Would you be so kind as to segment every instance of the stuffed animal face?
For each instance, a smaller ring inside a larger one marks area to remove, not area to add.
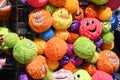
[[[72,72],[68,70],[62,69],[53,73],[52,80],[74,80]]]
[[[79,7],[75,13],[73,13],[73,18],[77,20],[81,20],[84,16],[84,12],[83,12],[82,8]]]
[[[60,8],[57,10],[52,14],[54,22],[53,23],[53,27],[56,29],[68,29],[70,26],[72,22],[72,17],[71,13],[70,13],[64,8]]]
[[[119,59],[117,55],[115,55],[117,54],[110,50],[103,50],[103,51],[99,53],[99,58],[97,62],[97,67],[98,69],[109,73],[113,73],[114,71],[118,69],[119,65]]]
[[[51,27],[52,23],[52,18],[50,14],[50,13],[43,9],[36,9],[32,11],[29,15],[29,26],[35,31],[41,33],[39,32],[43,32],[47,30]]]
[[[100,21],[99,21],[95,18],[85,18],[81,21],[81,25],[79,31],[80,35],[86,36],[87,37],[91,39],[91,40],[95,40],[96,39],[100,36],[102,29]]]

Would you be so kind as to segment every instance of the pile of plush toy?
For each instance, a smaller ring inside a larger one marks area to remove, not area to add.
[[[31,29],[36,32],[38,36],[34,37],[33,41],[29,39],[25,38],[21,38],[15,33],[10,31],[8,28],[4,27],[0,27],[0,49],[4,51],[6,51],[10,49],[12,49],[12,54],[15,60],[20,63],[25,65],[25,69],[26,73],[21,73],[20,78],[20,80],[26,80],[27,74],[30,76],[28,80],[32,80],[30,78],[34,79],[49,80],[113,80],[112,74],[116,71],[118,70],[119,64],[119,57],[112,50],[114,47],[114,31],[117,27],[118,23],[118,17],[114,14],[111,11],[117,9],[120,5],[120,0],[91,0],[89,1],[87,6],[82,6],[81,1],[82,0],[26,0],[22,0],[23,4],[28,4],[33,7],[35,7],[33,11],[29,13],[28,24]],[[11,7],[8,7],[8,3],[5,2],[8,0],[0,0],[0,20],[7,20],[10,13]]]

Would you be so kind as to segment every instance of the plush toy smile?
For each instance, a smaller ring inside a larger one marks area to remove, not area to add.
[[[95,18],[85,18],[83,19],[82,19],[79,31],[80,35],[86,36],[87,37],[91,39],[92,40],[93,40],[97,39],[100,35],[102,31],[102,29],[100,21]]]

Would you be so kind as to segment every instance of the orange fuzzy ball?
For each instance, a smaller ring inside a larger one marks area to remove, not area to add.
[[[102,6],[98,12],[98,14],[97,18],[102,21],[109,21],[110,19],[111,17],[112,19],[112,12],[111,8],[106,6]]]
[[[53,37],[55,38],[51,38],[47,43],[44,51],[46,56],[47,57],[51,60],[56,60],[54,61],[59,60],[66,54],[67,50],[67,45],[65,41],[58,37]]]
[[[56,36],[64,40],[67,40],[69,34],[68,30],[55,30],[55,36]]]
[[[53,70],[56,70],[59,66],[59,62],[58,61],[54,61],[47,58],[46,60],[47,62],[47,66],[48,64],[49,70],[55,71]]]
[[[50,3],[55,6],[58,7],[64,6],[66,2],[66,0],[49,0]]]
[[[104,50],[99,53],[99,58],[97,62],[97,67],[98,69],[108,73],[112,73],[118,69],[119,65],[119,59],[115,52],[114,52],[110,50]]]
[[[29,15],[29,25],[34,31],[39,33],[47,31],[51,26],[52,24],[52,18],[51,14],[47,11],[43,9],[38,9],[40,8],[33,10]]]
[[[69,70],[73,73],[75,73],[77,70],[76,66],[72,63],[70,62],[66,64],[63,66],[63,69]]]
[[[40,79],[44,78],[47,74],[48,70],[48,66],[47,66],[45,57],[44,57],[40,55],[38,55],[34,60],[26,65],[26,70],[29,75],[34,79]]]
[[[65,10],[66,9],[71,13],[75,13],[79,7],[79,3],[78,0],[66,0],[66,2],[64,6]]]
[[[41,39],[35,38],[35,40],[34,41],[38,49],[38,53],[37,51],[38,54],[43,54],[45,48],[46,42],[45,41]]]
[[[103,43],[101,47],[102,50],[112,50],[114,47],[114,41],[110,44],[105,44]]]
[[[83,67],[82,65],[83,69],[84,69],[92,76],[96,71],[96,66],[94,64],[90,63],[85,63],[84,65],[83,63]]]
[[[97,17],[97,12],[99,8],[97,7],[99,6],[94,5],[90,4],[92,5],[88,5],[85,10],[85,16],[88,17],[94,18]]]
[[[80,35],[70,32],[68,37],[67,42],[72,44],[76,41],[79,36]]]
[[[79,7],[76,12],[72,14],[73,18],[73,19],[77,20],[81,20],[84,16],[84,14],[83,9]]]

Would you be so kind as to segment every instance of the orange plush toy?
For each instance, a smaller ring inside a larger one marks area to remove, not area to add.
[[[32,11],[29,15],[29,25],[34,31],[39,33],[44,32],[50,28],[52,24],[52,18],[49,12],[43,9],[36,9]]]
[[[118,69],[119,65],[119,59],[115,52],[114,52],[110,50],[104,50],[99,53],[99,58],[97,62],[97,67],[98,69],[108,73],[112,73]]]

